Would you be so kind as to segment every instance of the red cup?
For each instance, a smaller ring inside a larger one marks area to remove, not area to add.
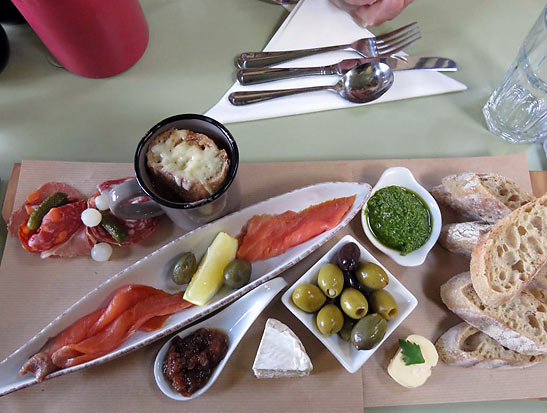
[[[138,0],[12,0],[15,5],[49,50],[66,69],[78,75],[94,78],[102,78],[115,75],[128,69],[139,60],[147,47],[149,36],[148,26]]]

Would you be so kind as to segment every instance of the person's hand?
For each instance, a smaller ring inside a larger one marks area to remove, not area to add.
[[[413,0],[343,0],[347,5],[356,6],[353,12],[354,17],[368,25],[378,25],[399,15]]]

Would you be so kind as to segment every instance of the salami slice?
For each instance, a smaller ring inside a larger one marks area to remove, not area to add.
[[[92,248],[93,244],[89,239],[87,235],[85,226],[81,225],[75,233],[64,243],[56,246],[46,251],[42,251],[40,254],[40,258],[47,258],[53,256],[65,258],[71,258],[79,256],[89,255]]]
[[[51,209],[43,218],[40,226],[36,232],[32,234],[27,238],[21,238],[24,247],[30,251],[37,252],[47,251],[59,245],[66,243],[83,225],[80,218],[81,214],[86,208],[86,201],[82,200]],[[21,226],[21,232],[25,232],[25,228],[28,229],[27,224],[28,219]]]
[[[128,220],[121,220],[127,228],[129,235],[125,241],[121,243],[116,242],[109,233],[100,225],[87,228],[87,235],[93,243],[104,242],[116,245],[130,245],[135,244],[149,237],[157,229],[159,222],[159,218],[148,218],[150,219]],[[92,208],[96,208],[95,201],[96,197],[102,194],[110,192],[113,187],[133,178],[129,177],[115,180],[105,181],[97,186],[98,191],[88,199],[88,207]],[[145,196],[141,196],[132,200],[133,203],[145,202],[150,199]]]
[[[84,199],[81,193],[72,187],[62,182],[48,182],[40,187],[38,190],[28,195],[23,205],[17,210],[13,212],[8,222],[8,230],[12,236],[16,236],[20,235],[20,228],[22,223],[27,221],[33,209],[37,206],[49,196],[56,192],[63,192],[68,194],[69,201],[74,201]]]
[[[97,186],[98,192],[101,194],[109,192],[113,189],[112,188],[120,184],[129,180],[136,179],[133,177],[126,177],[124,178],[117,179],[115,180],[111,180],[105,181]]]

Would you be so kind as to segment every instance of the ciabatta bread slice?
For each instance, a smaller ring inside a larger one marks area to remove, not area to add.
[[[439,239],[439,244],[450,252],[464,255],[470,258],[473,250],[477,245],[481,237],[489,233],[494,224],[477,221],[447,224],[442,227]],[[538,288],[547,289],[547,264],[545,264],[530,283],[534,283]]]
[[[493,223],[506,216],[514,210],[531,201],[534,197],[520,188],[516,183],[509,179],[493,173],[473,173],[469,172],[448,176],[442,179],[441,184],[432,189],[433,196],[440,202],[452,208],[467,220],[488,222]]]
[[[437,341],[435,345],[442,361],[446,364],[463,367],[488,368],[510,369],[513,368],[526,368],[547,360],[547,355],[533,356],[527,355],[523,355],[512,350],[506,348],[490,337],[464,321],[446,331]]]
[[[488,236],[481,240],[472,253],[470,267],[472,282],[475,289],[482,302],[489,305],[499,305],[509,301],[519,293],[529,281],[540,272],[547,261],[547,193],[540,198],[523,206],[495,224]]]
[[[451,252],[465,255],[469,257],[471,256],[472,251],[478,243],[480,238],[486,234],[489,233],[493,226],[493,224],[479,221],[473,221],[471,222],[467,222],[447,224],[442,227],[440,236],[438,240],[441,246]]]
[[[526,288],[534,287],[534,288],[546,290],[547,292],[547,264],[545,265],[544,265],[541,271],[527,284]]]
[[[449,251],[471,257],[472,250],[476,247],[481,237],[489,233],[494,224],[477,221],[447,224],[442,227],[439,239],[439,244]],[[540,288],[547,290],[547,263],[542,269],[530,282]]]
[[[441,298],[447,307],[465,321],[494,339],[503,346],[526,355],[532,355],[547,354],[547,295],[544,290],[534,289],[524,289],[518,297],[503,305],[489,306],[481,302],[472,285],[469,271],[455,276],[441,286]]]

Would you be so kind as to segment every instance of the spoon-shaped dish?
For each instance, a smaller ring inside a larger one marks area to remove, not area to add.
[[[230,94],[228,98],[231,103],[235,105],[243,105],[260,102],[280,97],[308,92],[328,90],[336,93],[345,99],[354,103],[366,103],[377,99],[385,93],[392,86],[394,79],[393,71],[387,64],[380,62],[369,62],[355,67],[342,76],[335,85],[276,90],[234,92]]]
[[[228,337],[228,349],[226,355],[213,372],[206,385],[188,397],[186,397],[174,390],[163,374],[163,361],[173,338],[166,342],[157,354],[154,364],[154,376],[157,384],[161,391],[168,397],[175,400],[186,401],[194,399],[202,395],[213,385],[241,340],[255,320],[272,300],[287,284],[283,278],[278,277],[256,288],[217,314],[179,333],[178,337],[185,337],[201,328],[219,329],[225,332]]]
[[[361,215],[362,225],[365,233],[367,237],[374,246],[394,260],[397,264],[408,267],[421,265],[425,260],[430,250],[432,249],[439,237],[442,224],[442,219],[439,207],[432,195],[423,187],[418,183],[408,168],[400,167],[393,167],[385,170],[376,184],[371,193],[371,198],[378,189],[393,185],[400,186],[410,190],[419,196],[424,202],[429,210],[431,218],[431,234],[426,243],[416,250],[404,256],[398,251],[390,248],[384,245],[376,239],[370,228],[367,217],[365,213],[367,206],[368,200],[363,207]]]

